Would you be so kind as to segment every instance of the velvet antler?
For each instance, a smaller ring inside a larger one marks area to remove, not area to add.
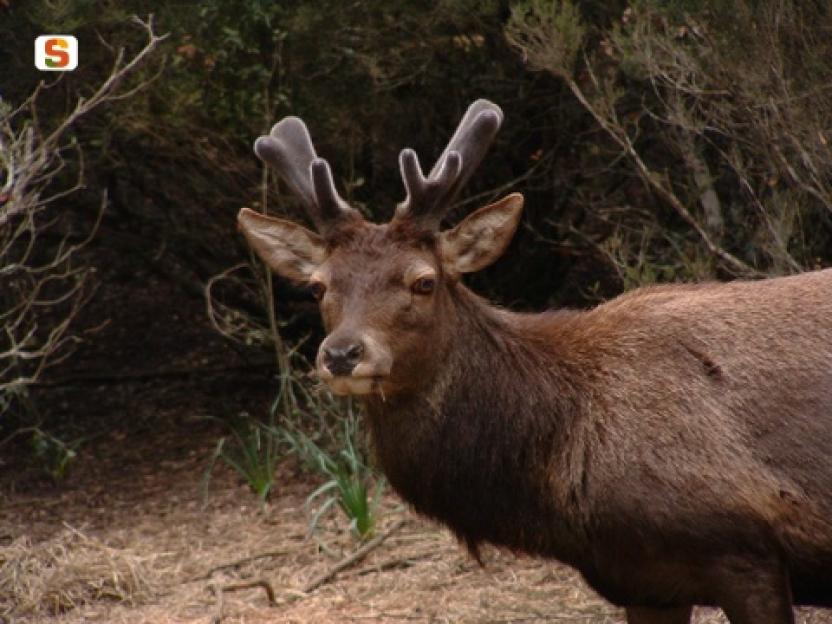
[[[259,137],[254,144],[254,150],[259,158],[274,169],[303,202],[319,233],[325,237],[346,217],[353,217],[359,214],[339,196],[335,187],[330,167],[327,161],[317,156],[306,125],[300,118],[289,116],[275,124],[269,135]]]
[[[437,229],[445,211],[479,164],[498,131],[503,119],[503,112],[496,104],[484,99],[479,99],[470,105],[451,139],[426,178],[423,173],[415,151],[408,148],[401,151],[399,160],[401,173],[407,193],[406,199],[397,207],[396,217],[415,220],[426,228]]]

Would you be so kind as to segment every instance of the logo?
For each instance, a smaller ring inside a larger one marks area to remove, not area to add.
[[[78,43],[76,37],[69,35],[41,35],[35,39],[35,65],[38,70],[45,71],[71,71],[77,68],[78,62]]]

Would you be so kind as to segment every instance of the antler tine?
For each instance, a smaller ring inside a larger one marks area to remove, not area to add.
[[[445,149],[425,179],[415,153],[412,149],[404,149],[400,155],[400,167],[408,197],[397,209],[397,216],[419,219],[430,227],[437,228],[442,217],[443,209],[449,205],[484,157],[486,152],[496,135],[503,120],[503,113],[499,106],[485,99],[479,99],[470,105]]]
[[[450,152],[443,161],[441,168],[426,178],[423,174],[417,155],[414,150],[407,148],[400,153],[400,168],[407,194],[407,199],[398,207],[397,212],[400,216],[408,215],[413,218],[429,219],[438,209],[459,175],[462,163],[460,156],[457,152]]]
[[[254,143],[254,150],[259,158],[274,169],[302,201],[320,233],[326,235],[342,217],[348,214],[357,214],[339,195],[335,187],[329,165],[324,159],[317,157],[312,141],[305,123],[298,117],[291,116],[285,118],[273,126],[269,135],[259,137]]]
[[[479,99],[472,103],[467,110],[451,139],[431,171],[431,176],[440,168],[443,160],[453,151],[458,152],[462,159],[463,169],[454,188],[455,193],[468,180],[482,160],[500,128],[504,116],[500,107],[486,99]]]
[[[325,222],[330,223],[347,213],[355,212],[339,195],[335,186],[330,166],[326,160],[317,157],[310,163],[310,174],[320,216]]]

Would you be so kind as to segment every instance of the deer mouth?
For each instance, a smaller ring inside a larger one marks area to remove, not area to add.
[[[331,391],[335,394],[344,396],[349,395],[361,396],[362,395],[381,394],[383,397],[383,391],[382,387],[385,378],[382,376],[336,376],[328,371],[323,371],[318,374],[322,380],[326,382]]]

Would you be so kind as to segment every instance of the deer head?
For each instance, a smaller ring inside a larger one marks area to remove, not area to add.
[[[295,282],[305,283],[318,300],[327,336],[320,346],[316,360],[317,373],[336,393],[363,395],[377,393],[387,396],[416,390],[430,383],[454,333],[460,275],[485,268],[504,252],[519,223],[524,198],[515,193],[473,212],[453,229],[440,231],[441,218],[484,156],[502,121],[502,110],[490,101],[478,100],[470,106],[450,141],[426,177],[414,150],[402,150],[399,163],[407,198],[397,206],[393,219],[387,224],[371,224],[338,195],[328,163],[317,156],[305,124],[296,117],[286,117],[255,142],[255,153],[277,172],[304,204],[318,232],[289,221],[266,216],[245,208],[239,212],[238,225],[257,255],[275,272]]]

